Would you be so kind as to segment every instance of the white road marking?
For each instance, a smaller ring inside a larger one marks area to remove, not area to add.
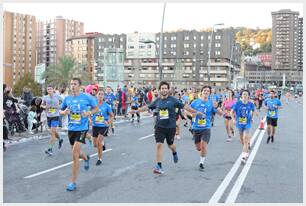
[[[240,166],[241,162],[242,154],[242,152],[237,159],[233,166],[215,192],[211,198],[208,203],[218,203],[218,202],[234,176],[238,170]],[[251,147],[253,145],[256,138],[260,131],[258,127],[254,133],[251,139],[250,143]],[[264,123],[266,120],[266,118],[264,118]]]
[[[154,134],[150,134],[150,135],[145,136],[138,139],[139,140],[143,140],[148,138],[154,136]]]
[[[50,169],[39,172],[25,177],[23,178],[28,179],[34,177],[50,172],[64,167],[72,164],[73,163],[72,161],[67,163],[66,163]],[[110,151],[113,149],[106,149],[106,150],[102,152],[105,153]],[[97,153],[93,154],[89,156],[91,157],[97,156]],[[82,159],[81,160],[82,162]]]
[[[234,203],[237,197],[244,182],[250,168],[257,152],[259,148],[261,142],[265,132],[263,129],[259,135],[258,140],[257,140],[253,150],[252,151],[243,169],[235,183],[232,189],[225,202],[226,203]]]

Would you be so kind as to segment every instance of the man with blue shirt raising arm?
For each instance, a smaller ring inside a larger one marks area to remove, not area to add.
[[[253,118],[255,107],[254,102],[253,104],[250,100],[249,102],[249,96],[250,94],[248,90],[242,90],[241,95],[241,99],[239,100],[232,106],[231,115],[233,122],[234,125],[235,123],[240,135],[240,139],[243,146],[242,153],[242,158],[241,163],[245,164],[249,155],[250,132],[252,121],[253,123]]]
[[[196,111],[186,104],[185,105],[173,96],[169,96],[169,92],[170,86],[168,82],[162,81],[159,86],[160,93],[160,97],[155,100],[151,105],[142,107],[137,110],[131,110],[130,113],[140,112],[147,111],[148,109],[152,110],[156,109],[157,113],[155,128],[155,132],[156,148],[157,152],[156,153],[156,157],[157,165],[153,168],[153,173],[158,174],[162,174],[165,172],[162,168],[162,148],[165,138],[169,148],[172,151],[174,164],[178,162],[178,157],[176,149],[176,145],[174,143],[174,139],[176,131],[176,116],[175,109],[178,108],[182,109],[183,108],[188,111],[192,113],[196,113]]]
[[[274,142],[274,138],[275,132],[277,126],[278,114],[278,109],[280,109],[282,105],[280,100],[277,98],[274,90],[271,90],[270,93],[270,98],[267,98],[264,102],[264,106],[267,110],[267,134],[268,132],[267,145],[271,139],[272,144]]]
[[[195,121],[193,121],[192,128],[193,137],[195,144],[196,148],[200,153],[200,157],[199,168],[202,172],[204,169],[204,163],[207,153],[207,146],[209,142],[211,134],[212,118],[213,113],[217,113],[221,116],[223,114],[222,110],[218,107],[218,102],[214,101],[210,98],[209,97],[211,93],[211,89],[212,90],[210,86],[204,86],[201,90],[201,98],[199,98],[193,101],[190,106],[198,112],[200,113],[195,115]]]
[[[89,170],[89,162],[90,156],[84,154],[81,150],[81,143],[85,144],[86,133],[88,132],[88,126],[89,122],[88,118],[92,113],[96,113],[98,111],[98,107],[97,100],[87,94],[80,92],[81,80],[78,78],[73,78],[70,83],[72,95],[66,97],[62,102],[60,114],[64,115],[68,115],[68,135],[69,141],[72,147],[72,155],[73,159],[72,172],[71,183],[67,187],[67,191],[72,191],[76,189],[76,181],[78,173],[79,167],[79,157],[81,156],[84,160],[84,166],[85,170]],[[88,107],[94,108],[93,111],[88,111]]]

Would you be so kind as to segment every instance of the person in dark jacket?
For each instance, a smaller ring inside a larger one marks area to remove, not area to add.
[[[20,98],[24,100],[26,105],[29,107],[31,104],[32,98],[33,100],[33,95],[30,88],[26,87],[24,87],[23,92],[21,96],[22,97]]]

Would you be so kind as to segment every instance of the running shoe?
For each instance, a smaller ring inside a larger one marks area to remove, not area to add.
[[[107,150],[106,149],[105,143],[103,146],[103,151]]]
[[[140,122],[140,118],[137,118],[137,122],[139,123]]]
[[[199,170],[202,171],[205,169],[204,166],[204,164],[203,163],[199,163]]]
[[[270,135],[267,139],[267,142],[266,143],[268,144],[271,138]]]
[[[89,163],[90,157],[91,156],[87,155],[87,160],[84,160],[84,168],[85,170],[89,170]]]
[[[58,149],[61,149],[63,143],[63,139],[60,139],[59,142]]]
[[[112,127],[112,134],[114,134],[114,127]]]
[[[176,139],[181,139],[181,137],[182,136],[178,135],[177,134]]]
[[[92,149],[93,147],[92,137],[90,137],[91,138],[88,138],[89,145]]]
[[[246,157],[242,157],[241,162],[242,164],[246,164],[247,158]]]
[[[153,173],[158,174],[164,174],[164,170],[158,165],[156,165],[153,170]]]
[[[76,190],[76,183],[70,183],[67,185],[67,189],[65,190],[69,191],[73,191]]]
[[[248,143],[248,150],[250,151],[251,150],[250,143]]]
[[[102,164],[102,162],[99,158],[96,163],[96,167],[97,166]]]
[[[229,136],[226,141],[229,142],[233,141],[232,140],[231,136],[230,138]]]
[[[53,154],[52,149],[50,148],[44,152],[50,156],[54,155]]]
[[[178,157],[177,152],[174,156],[173,154],[173,159],[174,163],[177,163],[178,161]]]
[[[271,141],[273,144],[274,140],[274,136],[271,136]]]

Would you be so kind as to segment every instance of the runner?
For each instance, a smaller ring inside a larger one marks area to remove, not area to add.
[[[290,104],[289,103],[291,97],[291,93],[289,91],[285,94],[286,104]]]
[[[241,100],[238,100],[232,107],[231,115],[233,120],[234,125],[235,124],[239,131],[240,136],[240,140],[243,146],[242,153],[242,158],[241,162],[245,164],[249,154],[250,146],[250,131],[251,125],[253,121],[253,118],[255,107],[254,103],[250,102],[249,99],[249,91],[247,90],[242,90],[241,95]]]
[[[108,129],[109,124],[109,120],[111,120],[114,116],[110,106],[105,102],[104,101],[104,91],[100,90],[98,93],[98,101],[99,109],[97,113],[92,115],[92,127],[93,125],[92,131],[92,135],[94,139],[94,145],[97,149],[98,155],[98,159],[96,163],[97,166],[101,164],[102,164],[102,153],[104,144],[104,136],[106,136],[106,133]]]
[[[131,110],[134,111],[136,111],[131,114],[132,118],[131,122],[133,123],[134,121],[134,113],[136,113],[137,117],[137,121],[139,124],[140,120],[140,113],[137,111],[139,107],[139,103],[138,101],[139,99],[138,94],[137,96],[135,92],[132,93],[131,102]]]
[[[106,87],[106,91],[104,95],[104,96],[106,103],[110,105],[114,115],[114,120],[116,120],[116,114],[115,110],[116,104],[116,96],[114,95],[110,86],[108,86]],[[110,123],[110,128],[112,132],[113,135],[114,133],[114,127],[113,120],[111,120]]]
[[[267,110],[267,134],[268,132],[267,145],[271,139],[272,144],[274,142],[274,138],[275,132],[277,126],[278,114],[278,109],[280,109],[282,105],[280,100],[276,97],[276,94],[274,90],[271,90],[270,93],[270,98],[266,99],[264,103],[264,106]]]
[[[200,170],[204,170],[204,162],[207,155],[207,146],[209,142],[211,134],[210,130],[211,128],[211,117],[213,113],[217,113],[221,116],[223,114],[222,110],[218,107],[218,102],[213,102],[212,99],[209,99],[212,90],[210,86],[204,86],[201,90],[201,98],[197,99],[192,102],[190,106],[197,111],[197,113],[195,117],[195,121],[193,121],[192,127],[193,137],[196,148],[200,153],[200,157],[199,168]]]
[[[86,133],[88,132],[88,118],[92,113],[96,113],[98,110],[97,101],[89,95],[80,92],[81,82],[80,78],[73,78],[70,83],[72,95],[67,96],[62,103],[61,108],[60,114],[65,115],[69,115],[68,118],[69,123],[68,128],[68,135],[72,150],[73,161],[71,183],[68,184],[67,189],[68,191],[72,191],[76,189],[76,181],[78,173],[79,167],[79,157],[81,156],[84,161],[84,169],[87,170],[89,169],[89,162],[90,156],[83,153],[81,149],[81,143],[85,144]],[[89,106],[95,109],[92,111],[88,111]]]
[[[234,92],[232,90],[228,89],[227,99],[225,100],[224,100],[222,108],[223,108],[225,121],[225,125],[226,131],[228,136],[227,141],[228,142],[232,141],[232,137],[234,136],[234,126],[230,112],[232,107],[236,102],[236,100],[234,98]]]
[[[176,149],[176,145],[174,143],[174,138],[176,131],[176,127],[175,108],[183,108],[190,111],[190,112],[195,113],[196,111],[187,105],[184,106],[182,103],[172,96],[169,96],[169,92],[170,86],[168,82],[162,81],[159,86],[160,93],[160,97],[155,100],[150,106],[145,105],[144,107],[138,109],[139,112],[147,111],[148,109],[152,110],[157,109],[157,115],[155,127],[156,154],[156,159],[157,165],[153,168],[153,173],[159,174],[163,174],[165,172],[162,168],[162,149],[165,138],[166,139],[169,149],[172,151],[174,164],[178,162],[178,157]],[[130,111],[130,113],[134,113],[136,111]]]
[[[58,125],[59,127],[60,116],[59,111],[60,105],[60,101],[62,101],[61,97],[58,95],[54,93],[54,89],[52,85],[48,85],[47,87],[47,91],[48,95],[44,96],[42,102],[41,107],[45,109],[46,114],[47,118],[47,122],[49,129],[50,134],[51,132],[51,137],[49,141],[49,145],[47,151],[46,149],[45,153],[51,156],[53,155],[53,147],[56,140],[57,138],[59,141],[58,147],[59,149],[62,147],[63,139],[61,139],[57,131]]]

